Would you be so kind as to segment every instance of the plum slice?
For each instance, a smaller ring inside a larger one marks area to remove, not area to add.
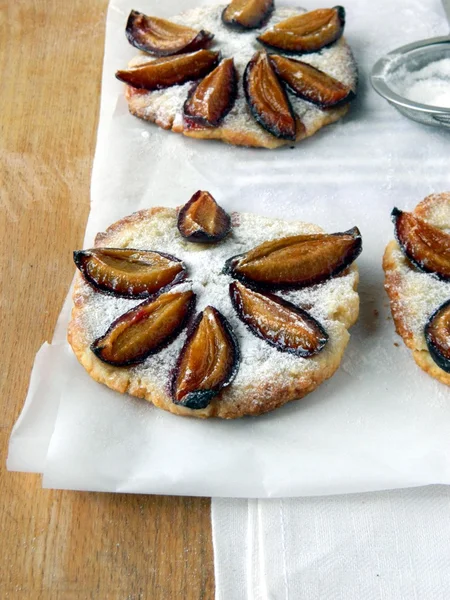
[[[430,317],[425,327],[425,335],[427,346],[431,356],[436,364],[442,369],[450,374],[450,299],[439,307]]]
[[[278,138],[295,141],[297,134],[297,122],[286,93],[279,80],[269,60],[267,53],[263,51],[258,51],[249,62],[244,73],[244,88],[246,99],[255,120],[270,133]]]
[[[185,123],[188,125],[195,126],[199,125],[209,127],[217,127],[233,107],[237,94],[237,73],[235,68],[233,59],[229,58],[224,60],[195,87],[189,94],[183,108]]]
[[[256,39],[267,46],[288,52],[299,53],[307,53],[316,52],[338,40],[342,35],[345,24],[345,10],[341,5],[330,9],[318,9],[299,15],[291,17],[277,24],[272,28],[267,30]]]
[[[206,191],[198,191],[192,197],[187,204],[182,207],[179,213],[177,226],[180,233],[184,238],[192,242],[207,243],[214,243],[219,241],[225,237],[231,229],[231,218],[217,203],[210,193]]]
[[[232,28],[239,29],[252,29],[260,27],[270,16],[273,10],[274,6],[273,0],[233,0],[224,10],[222,14],[222,20],[224,24]]]
[[[126,36],[130,44],[143,51],[158,56],[167,56],[184,52],[191,52],[205,47],[213,39],[214,35],[205,30],[195,30],[169,21],[164,19],[146,15],[132,9],[129,16],[126,27]]]
[[[199,50],[195,52],[160,58],[145,63],[125,70],[120,70],[116,72],[116,78],[135,88],[149,90],[164,89],[176,85],[180,85],[188,81],[196,80],[203,77],[208,73],[218,64],[220,53],[208,50]]]
[[[278,55],[270,55],[270,60],[276,72],[280,78],[287,86],[291,92],[299,97],[317,105],[323,108],[331,107],[349,101],[355,97],[354,92],[347,86],[320,70],[304,62],[288,58]]]
[[[121,316],[113,322],[105,334],[94,341],[91,346],[92,352],[103,362],[116,366],[126,366],[141,363],[149,356],[158,352],[176,338],[185,325],[193,309],[195,301],[195,294],[189,289],[188,291],[171,291],[151,297]]]
[[[266,289],[295,289],[323,282],[339,274],[355,260],[362,250],[362,244],[361,235],[357,227],[343,233],[302,235],[286,237],[266,242],[243,254],[231,258],[225,263],[224,272],[245,283],[254,284]]]
[[[275,295],[253,290],[238,282],[231,282],[230,287],[230,298],[238,316],[252,333],[280,351],[290,353],[303,358],[310,357],[320,352],[328,341],[328,336],[321,324],[307,312],[299,307]]]
[[[435,274],[439,278],[443,280],[450,280],[450,235],[411,213],[394,208],[391,214],[395,227],[395,234],[398,242],[403,252],[410,261],[418,268],[422,271]]]
[[[239,350],[237,341],[228,322],[222,314],[212,306],[208,306],[198,316],[194,323],[180,354],[174,373],[171,386],[173,401],[177,404],[193,409],[201,409],[207,407],[214,396],[231,383],[237,373],[239,362]]]
[[[170,255],[154,251],[149,251],[126,248],[94,248],[96,249],[74,251],[74,262],[87,281],[97,290],[117,296],[129,298],[144,298],[170,285],[181,282],[186,276],[186,272],[183,262]]]

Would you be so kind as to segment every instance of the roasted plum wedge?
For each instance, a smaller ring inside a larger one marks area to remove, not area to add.
[[[200,126],[207,127],[217,127],[223,120],[233,107],[237,96],[237,80],[238,78],[233,59],[229,58],[224,60],[196,86],[193,89],[189,94],[183,109],[185,123],[189,126],[194,127]]]
[[[167,56],[182,53],[195,51],[206,47],[213,38],[213,34],[205,30],[198,31],[181,25],[176,24],[164,19],[146,15],[132,9],[129,16],[126,27],[126,36],[130,44],[142,51],[158,56]]]
[[[94,248],[94,249],[74,251],[74,262],[89,284],[97,290],[117,296],[128,298],[143,298],[151,295],[165,287],[178,283],[184,280],[186,276],[186,270],[182,261],[168,254],[154,251],[139,250],[127,248]]]
[[[240,357],[238,344],[230,325],[223,315],[212,306],[208,306],[198,316],[193,325],[182,349],[173,374],[171,389],[174,403],[193,409],[202,409],[208,406],[214,396],[231,383],[237,373]]]
[[[281,238],[266,242],[243,254],[231,258],[225,263],[224,272],[245,283],[252,284],[268,289],[295,289],[323,282],[339,274],[355,260],[362,251],[362,241],[359,229],[355,227],[345,233],[300,235]]]
[[[352,100],[355,96],[354,92],[350,88],[324,72],[304,62],[277,55],[270,55],[270,60],[275,70],[279,77],[293,94],[322,108],[329,108]]]
[[[176,85],[180,85],[188,81],[196,80],[203,77],[216,67],[219,61],[220,53],[209,50],[199,50],[195,52],[160,58],[159,58],[125,70],[120,70],[116,72],[116,78],[133,87],[139,89],[151,90],[164,89]]]
[[[291,17],[277,24],[272,28],[267,30],[257,38],[259,42],[269,47],[292,53],[307,53],[316,52],[338,40],[342,35],[345,24],[345,9],[340,6],[328,9],[319,9],[307,12],[301,15]]]
[[[277,76],[265,51],[258,51],[249,62],[244,73],[244,89],[247,102],[254,118],[260,125],[275,137],[295,141],[297,136],[297,126],[303,126],[296,118],[286,93]]]
[[[404,254],[416,267],[422,271],[435,274],[439,278],[443,280],[450,280],[450,234],[447,233],[409,212],[405,212],[398,209],[394,208],[391,214],[392,219],[395,225],[395,232],[396,238]]]
[[[224,24],[232,28],[239,29],[252,29],[261,27],[269,18],[274,8],[274,4],[273,0],[232,0],[230,4],[225,8],[222,14],[222,20]]]
[[[195,294],[189,289],[188,291],[171,291],[151,297],[115,320],[104,335],[95,340],[91,346],[93,352],[102,362],[121,367],[141,363],[149,356],[156,353],[175,339],[185,325],[193,309],[195,302]]]
[[[192,242],[205,243],[216,243],[225,237],[231,231],[231,218],[217,203],[211,194],[206,191],[198,191],[192,197],[180,210],[178,217],[177,227],[182,237]]]
[[[428,349],[432,358],[437,365],[446,372],[450,374],[450,300],[448,300],[437,309],[430,317],[425,327],[425,336]]]
[[[251,289],[238,282],[231,282],[230,287],[230,298],[238,316],[252,333],[280,351],[290,353],[300,357],[307,358],[317,354],[323,349],[328,340],[328,336],[322,325],[307,312],[293,304],[273,294],[265,293]]]

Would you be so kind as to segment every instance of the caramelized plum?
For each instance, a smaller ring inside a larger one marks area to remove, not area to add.
[[[219,241],[225,237],[231,229],[231,221],[230,217],[217,203],[210,193],[206,191],[198,191],[192,197],[187,204],[182,207],[178,216],[178,229],[181,235],[186,239],[193,242],[206,243],[214,243]]]
[[[244,89],[248,105],[256,121],[270,133],[279,138],[296,141],[297,127],[296,119],[286,93],[279,81],[277,76],[272,67],[266,52],[258,51],[247,65],[244,75]]]
[[[339,6],[329,9],[317,9],[304,14],[291,17],[277,24],[272,28],[266,31],[256,39],[267,46],[288,52],[299,53],[306,53],[315,52],[337,41],[343,33],[345,22],[345,9]]]
[[[239,360],[239,351],[237,341],[228,322],[223,315],[212,306],[208,306],[196,319],[180,354],[172,381],[172,394],[174,402],[192,409],[202,409],[209,405],[212,398],[222,389],[231,383],[237,373]]]
[[[222,20],[224,24],[230,27],[238,29],[252,29],[260,27],[270,16],[273,10],[274,6],[273,0],[233,0],[225,9],[222,14]]]
[[[296,60],[291,59],[278,55],[270,55],[270,60],[277,74],[284,82],[290,91],[299,97],[317,105],[323,108],[328,108],[352,100],[355,95],[351,89],[325,73],[306,63]]]
[[[439,367],[450,374],[450,300],[448,300],[437,309],[430,317],[425,327],[425,336],[428,349],[432,358]]]
[[[178,283],[186,278],[186,271],[182,261],[170,255],[154,251],[137,250],[128,248],[94,248],[96,249],[74,251],[74,262],[85,278],[95,289],[117,296],[129,298],[141,298],[151,295],[165,287]]]
[[[116,366],[125,366],[142,362],[150,355],[156,353],[173,340],[180,333],[193,309],[195,301],[195,294],[189,290],[184,292],[171,291],[150,298],[124,314],[114,321],[105,334],[93,342],[91,349],[98,358],[104,362]]]
[[[205,30],[198,31],[190,28],[173,23],[167,20],[146,15],[137,11],[132,10],[129,16],[126,27],[126,36],[130,44],[143,51],[158,56],[167,56],[182,53],[195,51],[205,47],[213,39],[214,35]]]
[[[291,353],[304,358],[312,356],[320,352],[327,342],[328,336],[320,323],[311,316],[308,312],[281,298],[272,294],[259,292],[251,289],[238,282],[232,282],[230,286],[230,297],[237,314],[252,333],[280,351]]]
[[[401,211],[395,207],[391,214],[395,227],[395,234],[398,242],[403,252],[406,256],[416,267],[425,272],[432,273],[444,280],[450,280],[450,235],[411,213]]]
[[[224,272],[245,283],[256,284],[261,287],[271,289],[298,288],[320,283],[340,273],[354,261],[362,250],[362,243],[360,231],[356,227],[344,233],[328,234],[296,235],[266,242],[244,254],[233,257],[226,262]]]
[[[184,105],[184,117],[186,125],[199,125],[209,127],[217,127],[233,107],[237,94],[237,73],[235,68],[233,58],[224,60],[196,86],[190,93]]]
[[[116,72],[116,77],[125,83],[135,88],[149,90],[162,89],[176,85],[180,85],[188,81],[196,80],[201,78],[211,71],[217,64],[219,60],[219,53],[208,50],[200,50],[195,52],[156,59],[126,70],[120,70]]]

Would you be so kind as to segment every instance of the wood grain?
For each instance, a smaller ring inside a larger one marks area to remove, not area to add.
[[[0,113],[0,342],[2,351],[0,383],[0,599],[48,600],[115,599],[121,600],[212,599],[214,586],[209,509],[209,500],[198,499],[81,493],[42,490],[39,476],[6,473],[5,464],[10,430],[23,405],[34,355],[43,342],[50,339],[73,273],[71,251],[81,245],[89,207],[89,188],[98,114],[106,0],[74,0],[62,3],[57,0],[0,0],[0,62],[2,75]]]

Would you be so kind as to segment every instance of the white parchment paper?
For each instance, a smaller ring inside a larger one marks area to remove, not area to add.
[[[359,97],[347,118],[295,147],[272,151],[229,147],[219,143],[193,140],[162,131],[129,115],[122,94],[122,85],[113,78],[116,69],[125,65],[135,52],[125,41],[124,26],[131,7],[153,15],[169,16],[200,4],[198,0],[136,1],[112,0],[108,14],[100,125],[92,183],[92,208],[86,234],[86,246],[91,246],[95,233],[133,211],[156,205],[178,206],[199,189],[208,189],[228,211],[237,210],[315,222],[329,231],[346,229],[357,223],[363,233],[364,251],[359,263],[361,274],[361,315],[338,373],[307,398],[265,416],[229,422],[188,420],[163,412],[142,401],[119,395],[92,381],[66,345],[65,333],[70,311],[70,300],[64,306],[51,347],[46,345],[37,356],[26,405],[10,439],[9,469],[44,473],[44,486],[73,489],[238,497],[265,497],[331,494],[450,482],[450,390],[421,372],[395,333],[383,287],[381,259],[385,244],[392,238],[391,209],[395,205],[408,210],[429,193],[450,190],[449,132],[410,122],[374,94],[368,83],[369,68],[379,56],[404,43],[446,33],[444,15],[439,0],[378,0],[348,0],[346,33],[360,67]],[[307,9],[319,8],[318,2],[303,2]]]

